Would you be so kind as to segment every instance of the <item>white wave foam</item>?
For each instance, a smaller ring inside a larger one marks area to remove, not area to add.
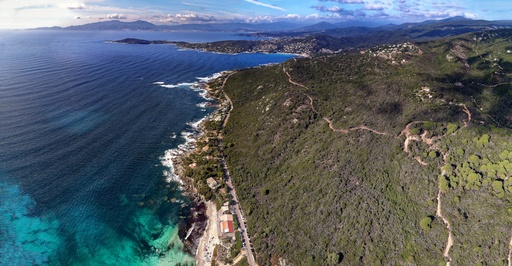
[[[163,84],[157,84],[160,85],[161,87],[168,88],[173,88],[190,87],[195,87],[200,85],[196,82],[192,83],[186,83],[170,84],[161,83]]]
[[[180,189],[183,189],[184,184],[182,178],[175,173],[174,163],[177,158],[184,155],[186,153],[192,151],[196,148],[196,142],[203,133],[200,129],[200,125],[206,120],[211,118],[211,115],[203,117],[199,120],[187,123],[191,128],[180,133],[180,137],[184,140],[185,143],[179,144],[177,148],[166,150],[163,155],[159,158],[163,166],[169,169],[162,172],[168,183],[175,181],[180,185]],[[197,78],[199,82],[172,84],[166,84],[162,82],[155,82],[155,84],[165,88],[188,88],[199,92],[199,95],[208,101],[212,100],[208,96],[208,91],[201,85],[220,77],[228,72],[220,72],[208,77],[203,77]],[[208,102],[204,102],[197,105],[198,107],[203,108],[207,107]],[[174,133],[170,138],[177,138]]]
[[[180,137],[184,140],[184,143],[178,145],[177,148],[166,150],[163,155],[159,158],[163,166],[168,168],[168,170],[164,170],[163,173],[168,183],[173,182],[177,182],[180,186],[180,190],[184,184],[182,178],[175,173],[174,163],[177,158],[195,149],[197,140],[204,133],[200,131],[199,132],[200,124],[204,122],[208,117],[205,117],[197,121],[187,123],[191,128],[180,133]],[[175,135],[170,137],[176,137]]]
[[[222,76],[225,72],[219,72],[207,77],[197,77],[197,81],[198,80],[200,81],[198,82],[207,83],[216,79]]]
[[[163,85],[166,83],[164,82],[155,82],[151,84],[158,85]]]
[[[196,132],[199,131],[200,127],[200,126],[205,120],[209,118],[209,116],[207,116],[200,119],[200,120],[187,123],[187,125],[191,126]]]
[[[174,162],[173,161],[176,157],[182,154],[181,150],[175,149],[171,149],[165,151],[163,156],[160,157],[161,164],[166,167],[170,169],[168,170],[164,170],[162,175],[166,177],[166,182],[170,183],[172,181],[176,182],[182,186],[183,182],[179,176],[175,174]]]

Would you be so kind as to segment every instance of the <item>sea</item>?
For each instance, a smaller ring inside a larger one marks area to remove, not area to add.
[[[126,38],[199,42],[241,39],[252,39],[230,33],[173,32],[124,32],[28,31],[0,31],[0,265],[194,265],[193,251],[187,251],[178,235],[178,226],[190,212],[189,199],[183,195],[179,180],[174,175],[167,154],[191,141],[189,136],[197,131],[197,123],[213,112],[199,84],[224,71],[282,62],[294,56],[283,54],[247,54],[227,55],[180,49],[173,45],[134,45],[114,43],[108,41]]]

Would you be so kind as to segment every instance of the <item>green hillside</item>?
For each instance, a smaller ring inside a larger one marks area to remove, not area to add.
[[[294,265],[435,265],[451,261],[451,265],[505,265],[509,259],[512,224],[512,151],[512,135],[508,129],[512,124],[512,30],[499,30],[426,43],[383,46],[350,54],[296,59],[277,65],[244,70],[230,76],[224,90],[233,101],[233,109],[223,136],[228,165],[247,218],[259,265],[277,264],[283,260]],[[445,252],[449,235],[453,242]]]

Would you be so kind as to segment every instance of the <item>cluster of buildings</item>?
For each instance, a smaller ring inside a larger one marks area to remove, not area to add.
[[[403,55],[407,55],[411,56],[416,55],[420,55],[423,53],[421,49],[413,44],[406,41],[405,43],[389,45],[379,46],[373,49],[364,50],[359,53],[364,54],[369,54],[370,56],[377,57],[392,61],[392,64],[402,64],[406,63],[406,59],[401,57]]]

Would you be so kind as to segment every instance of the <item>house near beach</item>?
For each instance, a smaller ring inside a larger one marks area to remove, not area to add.
[[[234,232],[235,232],[233,220],[233,215],[231,214],[221,214],[219,218],[219,235],[224,238],[230,237],[234,237]]]

